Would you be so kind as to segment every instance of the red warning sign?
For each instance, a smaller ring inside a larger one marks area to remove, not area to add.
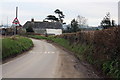
[[[15,18],[12,23],[15,24],[20,24],[18,19],[16,18]]]

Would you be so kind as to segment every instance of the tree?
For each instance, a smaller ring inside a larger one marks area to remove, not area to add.
[[[112,20],[112,27],[115,27],[115,20]]]
[[[110,14],[109,12],[108,12],[101,22],[101,26],[105,29],[109,28],[110,27],[111,27]]]
[[[27,28],[26,27],[26,31],[29,32],[34,32],[34,31],[31,25]]]
[[[62,14],[64,13],[58,9],[57,9],[54,11],[57,15],[58,13],[59,20],[62,24],[63,22],[63,18],[66,16]]]
[[[71,28],[71,24],[70,24],[66,26],[66,31],[64,32],[68,33],[71,33],[72,32]]]
[[[81,27],[87,27],[87,19],[85,17],[78,15],[77,17],[78,25]]]
[[[78,23],[74,18],[71,22],[71,28],[72,32],[77,32],[79,30]]]
[[[53,15],[48,15],[46,19],[45,17],[45,19],[53,21],[59,21],[58,18],[57,18]]]

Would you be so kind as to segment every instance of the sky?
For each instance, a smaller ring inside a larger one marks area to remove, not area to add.
[[[42,21],[49,15],[53,15],[58,16],[53,12],[57,9],[59,9],[64,12],[65,17],[64,22],[66,22],[68,25],[71,21],[71,20],[75,18],[79,15],[84,17],[88,20],[87,22],[89,26],[96,26],[100,25],[100,23],[103,18],[106,14],[108,12],[110,12],[111,16],[111,19],[114,19],[117,24],[118,22],[118,1],[120,0],[1,0],[0,3],[0,25],[3,24],[7,24],[8,21],[8,24],[12,24],[13,21],[15,17],[15,9],[17,5],[18,7],[18,18],[21,24],[24,25],[26,21],[30,21],[32,17],[36,21]]]

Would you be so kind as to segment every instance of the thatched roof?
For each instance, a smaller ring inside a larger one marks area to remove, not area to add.
[[[62,24],[59,22],[41,22],[37,21],[31,22],[32,21],[27,21],[23,26],[23,28],[26,28],[30,26],[34,28],[45,29],[62,29]]]

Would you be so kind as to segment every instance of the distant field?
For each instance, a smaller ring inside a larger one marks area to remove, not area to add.
[[[1,39],[3,41],[0,43],[2,46],[2,56],[0,56],[0,58],[4,59],[9,57],[12,56],[19,54],[29,49],[33,46],[33,44],[32,40],[29,39],[29,38],[17,36],[11,36],[13,37],[8,37]]]

